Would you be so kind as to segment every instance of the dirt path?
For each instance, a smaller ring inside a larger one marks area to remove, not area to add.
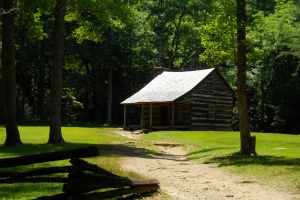
[[[230,199],[234,200],[238,199],[247,200],[279,200],[300,199],[300,196],[277,191],[262,185],[256,182],[246,180],[238,176],[227,173],[211,165],[191,162],[186,160],[186,153],[179,147],[163,147],[164,153],[159,155],[154,158],[132,157],[123,157],[122,162],[122,167],[127,170],[137,172],[148,178],[155,178],[159,180],[161,189],[173,199],[184,200],[184,199],[193,200],[213,200]],[[136,136],[125,135],[127,133],[122,133],[124,137],[138,137]]]

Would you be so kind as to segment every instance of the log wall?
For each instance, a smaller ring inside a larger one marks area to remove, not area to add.
[[[175,102],[182,103],[187,103],[191,105],[191,125],[193,129],[212,130],[232,130],[232,117],[233,101],[234,93],[230,87],[220,75],[217,71],[214,71],[208,76],[190,92],[184,95]],[[207,84],[212,84],[212,90],[208,90]],[[210,114],[210,108],[213,108],[213,118]]]
[[[174,126],[191,126],[192,129],[207,130],[232,130],[232,112],[234,100],[234,92],[219,73],[215,70],[210,74],[199,84],[189,92],[179,98],[173,103],[152,103],[152,126],[161,126],[161,109],[163,106],[167,106],[167,126],[172,126],[172,120],[173,104],[174,106]],[[150,126],[150,103],[143,106],[142,126]],[[208,84],[211,86],[209,90]]]
[[[174,103],[174,126],[189,126],[191,122],[191,112],[190,105],[188,104],[180,104]],[[168,124],[172,125],[172,104],[169,105],[168,120]],[[181,110],[180,111],[180,106],[183,109]]]

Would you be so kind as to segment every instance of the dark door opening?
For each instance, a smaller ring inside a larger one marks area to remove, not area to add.
[[[168,106],[161,106],[160,109],[160,125],[163,126],[167,126],[168,124]]]

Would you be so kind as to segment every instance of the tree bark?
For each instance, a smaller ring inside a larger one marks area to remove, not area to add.
[[[61,127],[61,101],[62,93],[63,71],[63,67],[64,45],[64,19],[66,7],[66,0],[57,0],[55,11],[55,36],[54,40],[55,46],[54,51],[52,80],[51,93],[51,99],[50,122],[50,131],[48,143],[57,144],[65,142],[62,136]]]
[[[6,138],[5,145],[15,146],[22,144],[19,133],[16,121],[16,78],[15,55],[15,30],[14,25],[15,11],[10,9],[12,9],[14,5],[14,1],[10,0],[3,0],[3,7],[4,11],[11,10],[11,11],[2,15],[2,73],[3,95],[4,119],[6,130]]]
[[[41,41],[40,56],[40,63],[38,67],[38,90],[37,97],[38,95],[37,110],[37,114],[39,118],[43,120],[46,119],[44,104],[45,96],[45,79],[46,71],[45,67],[46,63],[46,43],[45,41]]]
[[[113,123],[112,122],[112,95],[113,91],[112,75],[113,77],[112,73],[113,69],[114,59],[110,59],[110,62],[108,68],[108,88],[107,105],[107,111],[106,122],[109,124]],[[111,27],[109,30],[109,50],[111,58],[113,58],[113,30]]]
[[[158,5],[158,14],[157,12],[158,18],[158,25],[159,29],[158,38],[159,42],[158,40],[158,60],[157,67],[161,67],[162,53],[163,34],[163,30],[162,15],[161,17],[162,13],[163,0],[159,0]]]
[[[175,28],[174,34],[173,41],[172,39],[171,46],[172,47],[171,50],[169,52],[169,58],[168,69],[172,70],[171,69],[173,68],[174,60],[175,56],[173,56],[177,53],[178,49],[178,46],[180,34],[180,32],[182,20],[185,14],[182,10],[180,16],[178,20],[178,24],[176,25],[175,23],[176,30]]]
[[[237,63],[238,70],[237,85],[237,98],[238,112],[239,122],[240,134],[241,146],[240,153],[245,154],[255,154],[255,149],[251,149],[251,138],[249,124],[247,107],[246,88],[246,72],[247,68],[246,63],[246,38],[245,23],[246,19],[245,10],[246,5],[245,0],[237,0]]]

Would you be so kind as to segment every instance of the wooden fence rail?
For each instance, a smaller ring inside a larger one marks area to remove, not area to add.
[[[80,159],[88,157],[99,156],[98,148],[93,146],[73,150],[63,151],[11,158],[0,159],[0,168],[18,166],[66,159],[70,159],[71,166],[50,167],[46,168],[30,170],[25,172],[0,172],[0,183],[21,183],[30,182],[34,183],[47,182],[59,182],[64,183],[62,190],[62,193],[50,196],[45,196],[39,197],[36,199],[47,200],[62,200],[70,198],[77,200],[86,199],[84,200],[93,199],[107,199],[137,193],[156,191],[159,189],[159,181],[155,179],[147,179],[143,180],[124,177],[119,176],[97,166]],[[44,175],[57,174],[68,173],[68,177],[48,177]]]

